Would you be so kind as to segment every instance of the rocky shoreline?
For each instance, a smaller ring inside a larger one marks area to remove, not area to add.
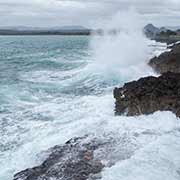
[[[125,148],[130,140],[128,138],[126,134],[124,134],[120,137],[115,137],[110,134],[105,134],[100,137],[96,137],[96,135],[91,134],[81,137],[73,138],[65,143],[64,145],[59,145],[49,149],[46,153],[48,156],[44,162],[40,165],[36,167],[26,169],[14,175],[14,180],[88,180],[96,180],[101,179],[101,173],[104,168],[113,166],[116,162],[128,159],[132,156],[134,152],[139,147],[134,146],[133,143],[129,145],[129,149]],[[138,136],[136,133],[134,136]],[[119,151],[121,152],[119,155]]]
[[[162,75],[158,77],[150,77],[142,78],[137,81],[131,82],[126,84],[121,88],[115,88],[114,91],[114,97],[116,100],[115,111],[116,115],[120,115],[124,114],[128,116],[135,116],[143,114],[150,114],[155,112],[156,111],[171,111],[177,115],[179,118],[180,116],[180,74],[178,73],[167,72]]]
[[[157,72],[161,74],[168,72],[179,73],[180,73],[180,44],[176,44],[168,47],[172,49],[168,52],[165,52],[160,55],[159,57],[155,57],[150,60],[149,65]]]
[[[149,65],[158,73],[163,74],[158,77],[150,77],[142,78],[137,81],[126,83],[123,87],[114,89],[114,98],[116,99],[115,106],[115,114],[118,115],[122,115],[122,114],[130,116],[145,114],[149,114],[153,113],[157,111],[171,111],[180,117],[180,88],[180,44],[178,43],[170,47],[172,49],[168,52],[164,52],[158,57],[153,58],[149,61]]]
[[[180,44],[172,45],[172,50],[150,60],[149,65],[158,73],[163,74],[158,77],[150,77],[142,78],[136,81],[126,83],[123,87],[114,89],[115,107],[115,114],[120,115],[135,116],[143,114],[150,114],[159,111],[171,111],[180,117]],[[100,174],[103,168],[107,166],[108,158],[107,154],[102,154],[102,156],[93,156],[97,151],[106,152],[102,150],[110,148],[108,152],[112,151],[114,139],[106,140],[98,139],[95,137],[88,138],[87,136],[80,138],[75,138],[70,140],[63,145],[53,147],[49,151],[49,155],[45,161],[39,166],[22,171],[14,175],[14,180],[52,180],[56,179],[61,180],[86,180],[88,179],[93,180],[101,178]]]
[[[56,146],[50,149],[50,154],[48,158],[39,166],[29,169],[27,169],[19,173],[18,173],[14,176],[14,180],[46,180],[57,179],[62,180],[60,179],[67,180],[84,180],[88,179],[90,175],[95,178],[93,175],[100,173],[104,166],[100,160],[94,158],[93,154],[95,150],[103,146],[103,143],[98,141],[97,139],[93,139],[89,142],[86,138],[88,137],[83,137],[81,138],[76,138],[72,139],[65,143],[65,145],[60,146]]]

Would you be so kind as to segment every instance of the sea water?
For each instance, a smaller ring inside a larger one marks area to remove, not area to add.
[[[159,54],[166,49],[166,45],[147,40],[143,34],[138,34],[138,39],[134,33],[125,31],[125,34],[120,33],[117,37],[109,36],[98,37],[94,36],[0,36],[0,180],[12,180],[14,174],[24,169],[38,165],[45,159],[44,151],[51,147],[64,143],[71,138],[82,136],[88,134],[92,134],[100,138],[109,138],[109,135],[118,141],[114,144],[113,152],[109,152],[109,159],[112,159],[113,165],[108,167],[103,170],[102,175],[102,180],[130,180],[134,179],[143,180],[176,180],[180,179],[180,129],[179,120],[172,112],[157,112],[149,116],[144,115],[136,117],[114,116],[114,109],[113,88],[118,87],[131,80],[135,80],[143,76],[153,75],[157,76],[147,64],[148,60],[153,56]],[[126,156],[124,155],[129,152],[128,158],[121,158]]]

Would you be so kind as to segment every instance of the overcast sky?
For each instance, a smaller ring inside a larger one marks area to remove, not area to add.
[[[119,11],[125,11],[130,8],[133,7],[139,12],[144,23],[149,23],[151,22],[159,26],[166,26],[168,25],[173,26],[180,25],[180,0],[0,0],[0,26],[13,26],[17,25],[32,26],[53,26],[76,25],[81,25],[91,27],[96,26],[100,22],[105,19],[112,16],[114,14]]]

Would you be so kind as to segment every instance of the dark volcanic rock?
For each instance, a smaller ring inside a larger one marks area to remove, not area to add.
[[[159,110],[162,111],[171,111],[175,113],[179,118],[180,116],[180,74],[178,73],[174,73],[168,72],[159,77],[151,77],[141,78],[140,80],[131,82],[126,84],[121,88],[115,88],[114,91],[114,97],[116,100],[115,111],[116,115],[118,115],[125,114],[129,116],[145,114],[149,114]]]
[[[52,148],[47,151],[49,155],[43,163],[39,166],[33,168],[27,169],[18,173],[14,176],[14,180],[88,180],[86,179],[92,180],[96,180],[102,178],[100,173],[105,166],[109,167],[113,166],[116,162],[122,161],[128,159],[132,157],[135,151],[141,147],[134,142],[134,132],[131,137],[126,132],[121,134],[121,136],[117,136],[116,137],[117,133],[112,132],[107,134],[102,133],[101,136],[95,137],[97,136],[92,134],[79,138],[74,138],[69,141],[64,145],[60,146],[56,146]]]
[[[84,180],[88,179],[90,175],[94,175],[95,174],[100,173],[104,166],[101,162],[100,160],[94,158],[94,151],[98,148],[104,144],[100,143],[97,139],[94,139],[89,142],[85,137],[83,138],[76,138],[69,141],[63,146],[55,146],[54,148],[50,149],[50,153],[51,152],[49,156],[40,166],[29,169],[27,169],[19,173],[14,176],[14,180]]]
[[[161,73],[171,72],[180,73],[180,44],[177,44],[171,47],[173,49],[169,52],[165,52],[163,53],[158,57],[154,57],[154,58],[150,60],[149,65],[157,71],[157,72],[163,74]]]

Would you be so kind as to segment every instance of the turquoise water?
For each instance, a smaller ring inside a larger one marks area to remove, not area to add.
[[[67,85],[63,82],[69,80],[79,72],[74,72],[74,71],[86,65],[89,57],[88,45],[89,37],[69,37],[53,36],[35,37],[31,36],[25,37],[21,36],[21,37],[12,36],[10,37],[0,37],[0,140],[0,159],[4,164],[4,156],[9,156],[8,152],[11,154],[19,148],[27,139],[23,136],[28,136],[31,130],[31,125],[28,127],[24,127],[30,123],[34,123],[37,121],[51,121],[61,118],[50,114],[50,109],[46,108],[40,112],[34,110],[37,106],[41,106],[42,104],[51,103],[53,100],[58,99],[58,104],[64,103],[66,99],[61,97],[64,97],[70,98],[78,94],[78,87],[74,89],[71,89],[72,83],[67,81]],[[58,110],[62,113],[62,109]],[[8,163],[12,163],[10,159]]]
[[[70,124],[70,122],[75,122],[85,117],[87,113],[84,102],[80,98],[96,95],[101,95],[104,90],[108,87],[108,82],[105,81],[102,76],[88,70],[87,66],[93,62],[92,54],[92,50],[89,45],[90,37],[66,36],[11,36],[3,37],[0,37],[0,125],[0,158],[2,171],[0,171],[0,179],[6,180],[11,178],[16,169],[22,170],[23,168],[36,162],[35,156],[39,152],[59,143],[64,139],[71,138],[71,128],[69,137],[66,133],[56,132],[63,127],[62,125]],[[37,142],[43,138],[52,138],[50,134],[56,134],[58,138],[62,139],[61,141],[47,142],[42,146]],[[22,158],[18,159],[15,155],[22,156],[27,150],[22,149],[29,145],[27,160]]]
[[[82,136],[86,134],[94,134],[99,137],[105,137],[110,135],[117,139],[125,136],[128,140],[124,149],[128,151],[132,151],[134,155],[130,160],[118,161],[121,151],[121,144],[115,144],[115,151],[111,152],[109,156],[117,163],[111,168],[107,168],[102,174],[102,179],[115,180],[115,179],[130,180],[134,177],[145,180],[157,179],[158,180],[174,180],[179,178],[178,171],[180,168],[180,144],[175,142],[180,142],[179,124],[177,119],[171,112],[158,112],[149,116],[134,117],[130,118],[122,116],[118,117],[114,117],[114,101],[112,91],[115,86],[119,86],[132,79],[136,79],[142,75],[147,75],[152,74],[152,70],[148,67],[139,64],[140,59],[145,62],[149,56],[145,57],[137,56],[133,53],[128,53],[132,48],[132,44],[128,45],[120,40],[122,47],[120,47],[118,41],[118,49],[111,45],[114,41],[105,41],[90,37],[70,36],[9,36],[5,37],[1,36],[0,39],[0,180],[12,180],[13,174],[26,168],[40,164],[47,155],[42,152],[55,145],[62,144],[71,138],[77,136]],[[153,46],[149,47],[151,54],[158,49],[164,50],[164,47],[152,42]],[[142,51],[136,51],[141,55]],[[138,46],[135,41],[134,47]],[[145,166],[149,171],[145,171]],[[164,169],[166,172],[164,176]]]

